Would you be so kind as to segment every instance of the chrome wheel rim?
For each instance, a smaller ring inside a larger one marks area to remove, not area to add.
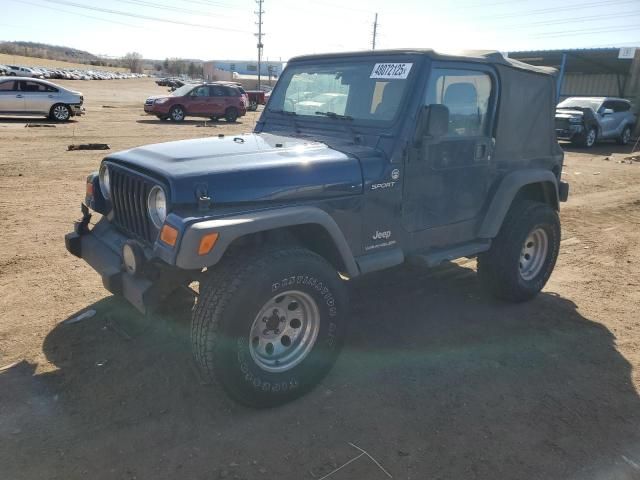
[[[534,279],[541,271],[546,261],[549,243],[547,232],[543,228],[537,227],[529,233],[521,251],[519,263],[519,267],[521,278],[526,281]]]
[[[595,142],[596,138],[596,131],[593,129],[591,129],[588,133],[587,140],[587,144],[588,146],[592,146]]]
[[[68,109],[61,105],[59,105],[54,108],[54,115],[57,119],[61,120],[65,120],[68,118],[69,114]]]
[[[184,116],[182,109],[178,108],[173,111],[173,116],[174,120],[182,120]]]
[[[280,373],[292,369],[306,358],[312,349],[316,341],[320,327],[320,312],[317,304],[311,296],[303,292],[295,290],[290,290],[273,297],[263,306],[255,318],[250,331],[249,340],[249,347],[252,358],[259,367],[267,372]]]
[[[624,144],[628,143],[630,139],[631,133],[630,129],[625,129],[623,133],[623,139],[622,139]]]

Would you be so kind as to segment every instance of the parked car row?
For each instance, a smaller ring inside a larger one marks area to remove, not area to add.
[[[142,74],[118,72],[89,69],[85,70],[71,69],[65,69],[41,67],[29,67],[14,65],[0,65],[0,76],[15,76],[31,78],[50,79],[87,80],[105,80],[135,78],[146,77],[146,74]]]
[[[34,116],[43,115],[55,121],[67,121],[72,117],[84,114],[84,98],[82,93],[65,88],[45,80],[28,77],[0,76],[0,115],[25,115]]]

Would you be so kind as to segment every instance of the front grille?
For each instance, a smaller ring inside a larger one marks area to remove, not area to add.
[[[149,192],[154,184],[146,179],[133,175],[110,164],[109,169],[111,188],[111,200],[114,214],[113,223],[131,236],[148,243],[153,243],[158,233],[155,227],[151,222],[147,212],[147,200]]]
[[[565,130],[569,128],[569,120],[566,118],[556,118],[555,121],[555,127],[556,129]]]

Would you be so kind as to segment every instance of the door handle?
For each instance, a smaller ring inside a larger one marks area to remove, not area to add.
[[[23,98],[23,95],[19,94],[15,96],[17,97],[15,98]]]
[[[48,98],[53,98],[53,95],[48,95]]]
[[[484,159],[486,155],[487,150],[487,146],[484,144],[478,144],[477,146],[476,144],[475,155],[475,159],[478,160]]]

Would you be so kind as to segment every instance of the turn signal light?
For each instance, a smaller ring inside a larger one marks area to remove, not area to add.
[[[206,255],[211,251],[217,240],[219,235],[215,232],[209,233],[203,236],[200,241],[198,252],[199,255]]]
[[[173,246],[176,244],[178,235],[178,230],[175,228],[167,224],[164,224],[161,230],[160,236],[160,240],[168,245]]]
[[[92,182],[88,182],[87,184],[86,182],[86,197],[88,198],[93,197],[94,191],[93,184]]]

